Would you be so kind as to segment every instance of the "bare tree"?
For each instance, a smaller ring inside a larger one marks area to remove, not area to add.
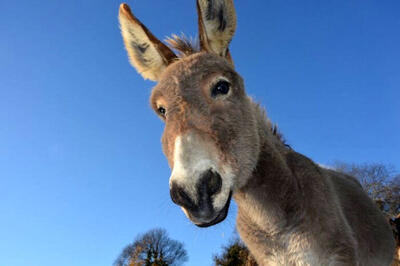
[[[372,163],[356,164],[352,163],[336,162],[333,166],[336,170],[355,177],[359,180],[364,189],[368,194],[378,205],[381,210],[390,217],[396,216],[400,211],[400,174],[396,174],[396,169],[392,166],[379,163]]]
[[[157,229],[153,229],[137,237],[135,241],[131,244],[127,245],[114,263],[114,266],[174,266],[183,264],[188,258],[186,250],[184,248],[183,244],[175,240],[170,239],[165,229]]]
[[[395,215],[399,216],[400,210],[400,174],[399,174],[393,178],[394,179],[390,181],[386,187],[385,194],[385,199],[387,203],[389,206],[389,213],[394,216]]]

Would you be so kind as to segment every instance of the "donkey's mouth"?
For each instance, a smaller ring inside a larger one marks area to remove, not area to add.
[[[223,207],[215,218],[209,222],[201,223],[195,223],[196,226],[201,227],[208,227],[219,223],[223,221],[227,216],[231,200],[232,192],[233,191],[231,191],[228,198],[226,203],[224,207]]]

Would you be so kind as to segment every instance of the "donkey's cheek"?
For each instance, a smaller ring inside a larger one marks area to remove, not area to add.
[[[173,147],[171,144],[171,142],[168,137],[167,138],[165,132],[161,139],[162,149],[163,153],[166,158],[171,169],[172,169],[174,164],[173,157]]]
[[[231,122],[229,118],[226,114],[221,114],[223,115],[218,115],[213,121],[211,125],[211,129],[215,143],[218,147],[219,151],[219,153],[223,153],[228,152],[230,148],[229,148],[234,140],[234,136],[236,135],[234,131],[234,126]]]

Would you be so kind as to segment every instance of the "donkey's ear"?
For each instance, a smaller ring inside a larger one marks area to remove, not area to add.
[[[236,14],[233,2],[233,0],[197,0],[197,6],[199,30],[199,37],[201,49],[204,50],[216,53],[231,60],[228,48],[230,42],[234,34],[236,27]]]
[[[124,3],[120,5],[119,14],[119,19],[121,31],[126,49],[131,63],[142,76],[146,79],[157,81],[164,70],[171,62],[177,58],[173,51],[153,35],[132,13],[128,5]]]

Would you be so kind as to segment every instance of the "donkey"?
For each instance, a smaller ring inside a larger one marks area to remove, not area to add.
[[[166,124],[162,138],[162,147],[172,171],[170,178],[170,194],[173,202],[180,206],[188,218],[198,227],[208,227],[223,221],[227,215],[232,196],[238,205],[237,228],[240,236],[260,265],[389,265],[393,258],[395,244],[389,224],[355,178],[321,167],[306,157],[296,152],[286,145],[277,129],[266,116],[265,111],[246,94],[243,79],[235,70],[228,46],[234,34],[236,26],[236,14],[232,0],[197,0],[199,43],[195,44],[186,38],[175,35],[167,40],[168,46],[156,38],[132,13],[127,4],[121,4],[119,12],[119,22],[125,46],[131,63],[144,78],[159,82],[152,90],[150,102],[155,112]]]

